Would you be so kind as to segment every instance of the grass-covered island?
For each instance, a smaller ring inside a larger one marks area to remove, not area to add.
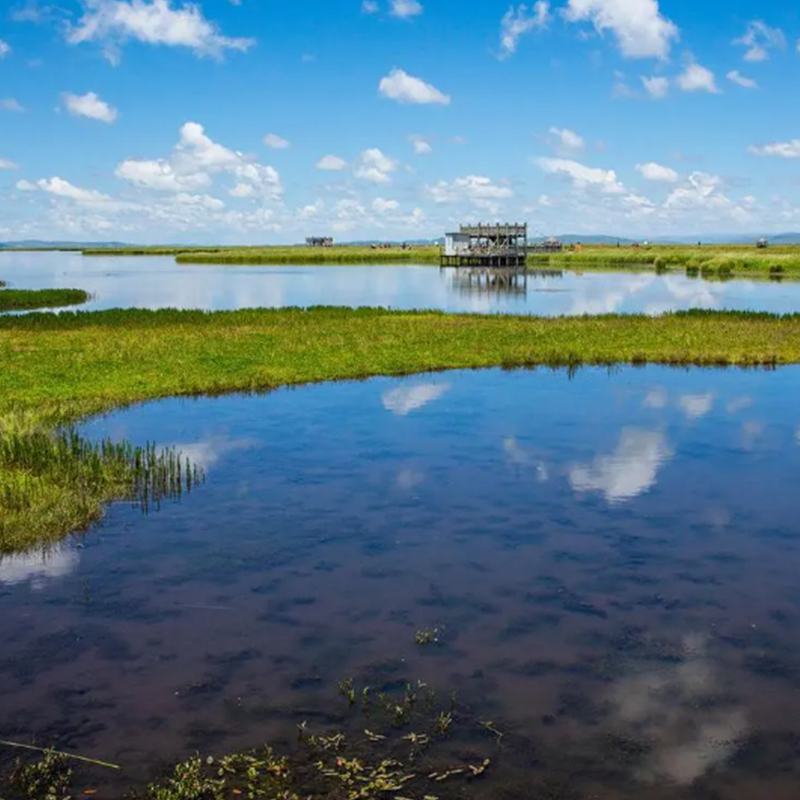
[[[191,485],[196,475],[175,453],[145,453],[109,443],[91,446],[69,431],[53,432],[86,416],[137,402],[171,396],[266,390],[285,385],[461,368],[641,364],[772,366],[800,362],[800,315],[781,317],[767,314],[712,312],[687,312],[656,317],[616,316],[572,318],[460,315],[431,312],[397,312],[373,309],[315,308],[223,312],[119,310],[88,312],[38,313],[0,318],[0,525],[0,553],[16,551],[59,538],[99,517],[104,503],[116,497],[144,498],[184,488],[188,471]]]
[[[701,245],[591,246],[568,246],[559,253],[530,252],[527,267],[534,269],[542,267],[581,270],[612,270],[625,269],[669,271],[679,269],[712,277],[752,276],[757,277],[800,277],[800,246],[778,246],[760,249],[753,246],[731,245]],[[83,250],[84,256],[174,256],[179,263],[190,264],[278,265],[283,264],[416,264],[439,265],[439,246],[413,246],[405,249],[395,244],[391,247],[345,246],[322,248],[300,246],[224,247],[156,247],[98,248]]]
[[[83,304],[89,300],[89,294],[83,290],[75,289],[48,289],[38,290],[0,289],[0,312],[9,311],[31,310],[64,307]],[[0,287],[4,286],[0,282]]]

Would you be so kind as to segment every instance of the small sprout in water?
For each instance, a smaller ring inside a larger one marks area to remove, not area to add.
[[[476,766],[468,765],[471,775],[471,777],[476,777],[482,775],[487,770],[491,763],[490,759],[486,758],[482,764]]]
[[[364,732],[368,739],[373,742],[377,742],[385,740],[387,738],[383,735],[377,734],[367,729],[364,729]]]
[[[438,635],[439,631],[437,627],[432,629],[421,629],[416,632],[415,637],[415,644],[422,646],[429,644],[438,642]]]
[[[421,748],[426,746],[430,741],[429,735],[423,734],[418,734],[413,732],[401,738],[406,741],[408,741],[416,748]]]
[[[452,713],[440,712],[436,719],[436,732],[442,736],[446,735],[451,729],[453,722],[453,717]]]
[[[498,744],[504,736],[502,732],[497,729],[492,721],[481,721],[480,724],[483,728],[491,733],[496,736]]]
[[[339,684],[340,693],[346,697],[350,706],[356,705],[356,692],[353,679],[351,678]]]
[[[442,782],[450,778],[464,773],[466,771],[462,768],[454,768],[440,773],[434,772],[428,775],[429,779],[435,780],[437,782]]]

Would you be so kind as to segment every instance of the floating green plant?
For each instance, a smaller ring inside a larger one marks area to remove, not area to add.
[[[30,310],[63,307],[82,304],[88,301],[90,296],[87,292],[77,289],[56,289],[34,290],[2,289],[0,293],[0,312],[5,311]]]
[[[432,629],[424,629],[418,630],[415,634],[415,644],[422,646],[429,644],[439,642],[438,637],[439,631],[437,627]]]

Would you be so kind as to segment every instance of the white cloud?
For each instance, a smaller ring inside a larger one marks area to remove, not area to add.
[[[567,20],[573,22],[591,22],[600,34],[609,31],[613,33],[623,56],[629,58],[656,58],[664,60],[668,57],[672,43],[681,36],[678,27],[660,13],[659,5],[656,0],[570,0],[564,12]]]
[[[641,80],[648,95],[654,99],[663,99],[668,95],[669,89],[669,80],[664,77],[659,77],[655,76],[651,77],[642,76]]]
[[[230,195],[237,198],[249,198],[255,196],[255,189],[251,184],[239,183],[232,189],[228,191]]]
[[[354,174],[357,178],[379,184],[386,184],[391,183],[391,173],[395,172],[398,166],[397,162],[384,154],[377,147],[363,151],[354,164]]]
[[[373,201],[372,206],[373,211],[379,214],[385,214],[392,211],[397,211],[399,208],[399,203],[395,200],[386,200],[380,197],[378,197]]]
[[[695,63],[689,63],[682,74],[677,77],[677,84],[680,89],[688,92],[703,91],[715,94],[719,93],[720,91],[716,84],[716,80],[713,72],[699,64]]]
[[[788,159],[793,159],[800,158],[800,138],[786,142],[777,142],[758,147],[759,146],[750,146],[749,152],[756,155],[778,157]]]
[[[691,211],[704,210],[723,211],[738,214],[743,210],[738,207],[725,195],[720,190],[722,183],[721,177],[697,171],[690,174],[683,185],[674,189],[667,198],[664,204],[664,209]]]
[[[27,180],[22,179],[18,181],[15,186],[17,190],[24,191],[37,191],[38,187],[33,183]]]
[[[585,141],[580,135],[568,129],[560,129],[556,127],[551,127],[548,133],[556,137],[559,148],[570,151],[581,151],[585,146]]]
[[[748,78],[740,73],[738,70],[733,70],[727,73],[727,79],[743,88],[752,89],[758,88],[758,84],[754,79]]]
[[[501,20],[501,31],[500,58],[508,58],[516,52],[519,38],[530,31],[546,28],[551,19],[549,2],[538,0],[529,10],[528,5],[522,4],[516,8],[512,5]]]
[[[316,164],[316,168],[325,171],[341,171],[347,169],[348,164],[345,160],[337,156],[331,155],[325,155]]]
[[[363,0],[361,8],[363,13],[368,14],[374,14],[378,13],[379,9],[378,3],[373,0]]]
[[[252,189],[251,195],[278,201],[284,192],[279,174],[274,168],[252,161],[239,152],[233,151],[213,141],[206,135],[203,126],[190,121],[181,127],[179,142],[168,159],[147,160],[143,159],[129,159],[121,163],[116,170],[117,177],[127,180],[142,188],[176,192],[189,192],[210,186],[214,175],[221,173],[231,175],[237,182],[234,196],[243,197],[247,194],[238,187],[249,185]]]
[[[657,181],[673,183],[677,182],[679,178],[678,174],[674,169],[660,165],[654,162],[645,163],[637,165],[636,168],[646,180],[653,181]]]
[[[5,111],[16,112],[20,113],[25,111],[24,107],[14,98],[8,98],[0,100],[0,110]]]
[[[12,48],[8,43],[1,39],[0,40],[0,59],[4,59],[6,57],[12,52]]]
[[[191,2],[173,9],[172,0],[83,0],[84,12],[78,24],[68,29],[67,41],[72,44],[96,41],[102,43],[105,56],[113,64],[119,63],[121,47],[130,40],[156,45],[187,47],[198,55],[220,58],[225,50],[247,51],[255,42],[251,38],[230,38],[221,34],[216,25],[205,18],[199,5]]]
[[[0,170],[13,170],[18,168],[18,165],[16,163],[6,159],[0,159]]]
[[[53,178],[37,180],[35,188],[50,194],[77,201],[82,204],[90,205],[106,203],[111,201],[110,197],[98,191],[85,189],[76,186],[57,176]],[[25,181],[17,184],[17,188],[30,190],[33,185]]]
[[[513,196],[513,192],[510,187],[498,184],[485,176],[470,175],[456,179],[452,182],[440,181],[432,186],[426,187],[428,193],[436,203],[444,203],[468,200],[479,206],[485,201],[495,201],[509,198]]]
[[[423,6],[416,0],[391,0],[390,14],[398,18],[405,19],[423,14]]]
[[[62,99],[64,106],[72,116],[81,116],[111,124],[118,118],[118,111],[99,98],[95,92],[89,92],[80,96],[69,93],[63,94]]]
[[[682,395],[678,400],[678,404],[685,414],[688,419],[695,420],[706,416],[713,410],[714,400],[714,393],[707,393],[702,395]]]
[[[547,173],[565,176],[570,179],[576,189],[598,188],[603,192],[609,194],[621,194],[626,192],[624,186],[619,182],[615,171],[589,167],[573,160],[546,158],[539,158],[536,163]]]
[[[768,59],[770,49],[783,49],[786,45],[786,37],[781,29],[770,27],[760,20],[749,21],[745,34],[742,37],[733,41],[733,45],[748,48],[743,59],[748,62],[760,62]]]
[[[33,589],[37,591],[42,589],[48,581],[68,576],[78,567],[80,557],[78,551],[62,545],[40,552],[11,555],[0,557],[0,584],[15,585],[30,582]]]
[[[179,204],[198,207],[210,210],[222,210],[225,206],[224,202],[207,194],[197,195],[198,194],[178,193],[173,197],[173,201]]]
[[[384,408],[398,416],[406,416],[413,411],[418,410],[444,396],[451,388],[450,383],[434,384],[422,384],[411,386],[402,386],[383,392],[382,401]]]
[[[273,133],[270,133],[266,136],[265,136],[263,141],[266,146],[275,149],[287,149],[290,145],[289,141]]]
[[[417,155],[429,155],[434,151],[428,138],[418,135],[412,135],[408,137],[413,146],[414,154]]]
[[[582,492],[601,492],[611,505],[630,500],[645,492],[655,485],[659,469],[673,455],[663,433],[638,429],[624,429],[614,453],[607,456],[598,456],[592,463],[571,467],[569,474],[570,482],[574,490]]]
[[[452,99],[433,86],[416,77],[410,75],[403,70],[395,67],[389,74],[380,81],[379,92],[383,97],[402,103],[417,104],[432,104],[449,105]]]

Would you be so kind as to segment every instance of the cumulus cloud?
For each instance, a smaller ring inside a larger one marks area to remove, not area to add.
[[[754,80],[743,75],[737,70],[732,70],[726,74],[727,79],[741,87],[749,89],[758,89],[758,83]]]
[[[599,456],[591,463],[573,466],[569,473],[569,480],[574,490],[581,492],[601,492],[611,505],[630,500],[645,492],[655,485],[660,468],[672,455],[668,442],[662,433],[638,429],[626,429],[622,432],[618,445],[612,454]]]
[[[743,59],[748,62],[761,62],[769,59],[769,51],[773,49],[783,49],[786,45],[786,37],[781,29],[771,27],[759,20],[755,20],[748,23],[745,34],[731,43],[735,46],[741,46],[747,49]]]
[[[500,59],[508,58],[516,52],[520,37],[534,30],[540,30],[546,28],[551,20],[550,7],[549,3],[544,0],[539,0],[529,9],[527,5],[521,4],[516,8],[512,5],[501,20],[500,53]]]
[[[398,18],[406,19],[423,14],[423,7],[418,0],[391,0],[390,14]]]
[[[128,159],[117,166],[116,176],[129,181],[140,187],[170,192],[189,192],[210,186],[216,174],[228,174],[235,180],[238,187],[249,186],[252,191],[248,194],[277,201],[282,197],[283,189],[279,174],[274,168],[257,163],[239,152],[233,151],[215,142],[208,137],[202,125],[189,121],[180,129],[180,139],[169,158],[152,160],[140,159]],[[245,197],[249,195],[241,190],[233,196]]]
[[[0,59],[6,58],[12,51],[11,46],[4,40],[0,39]]]
[[[646,180],[653,181],[657,181],[673,183],[677,182],[679,178],[678,174],[674,169],[660,165],[654,162],[647,163],[636,165],[637,172],[638,170]]]
[[[118,118],[118,111],[101,99],[93,91],[83,95],[75,95],[67,92],[61,97],[65,107],[72,116],[81,116],[111,124]]]
[[[0,170],[13,170],[18,168],[18,166],[15,162],[5,159],[0,159]]]
[[[663,60],[668,57],[673,42],[679,39],[680,33],[676,25],[661,14],[658,2],[654,0],[570,0],[563,14],[569,22],[591,22],[599,33],[611,32],[615,37],[621,53],[625,58],[655,58]]]
[[[656,99],[663,99],[668,95],[669,89],[669,80],[664,77],[654,76],[652,77],[642,76],[641,80],[646,91],[651,98]]]
[[[749,152],[756,155],[763,156],[778,157],[788,159],[795,159],[800,158],[800,139],[796,139],[786,142],[777,142],[761,146],[750,146]]]
[[[225,50],[247,51],[255,42],[252,38],[232,38],[222,35],[215,24],[205,19],[199,4],[190,3],[173,7],[172,0],[82,0],[84,11],[78,23],[67,30],[67,41],[72,44],[99,42],[107,59],[113,64],[119,63],[122,46],[131,40],[154,45],[185,47],[190,49],[200,56],[221,58]]]
[[[561,129],[556,127],[551,127],[548,132],[555,137],[557,146],[561,149],[571,151],[579,151],[585,148],[585,141],[580,135],[566,128]]]
[[[397,170],[398,166],[397,162],[383,153],[380,149],[372,148],[361,153],[354,165],[354,174],[357,178],[379,184],[386,184],[391,183],[391,174]]]
[[[409,386],[402,386],[383,392],[382,401],[384,408],[397,416],[406,416],[412,412],[420,409],[444,396],[451,388],[450,384],[444,383],[431,383]]]
[[[647,755],[637,767],[634,778],[662,786],[666,783],[687,787],[705,775],[724,765],[737,751],[748,735],[749,727],[743,711],[728,700],[720,700],[720,679],[707,652],[707,638],[697,633],[684,636],[681,647],[676,648],[676,662],[645,670],[640,669],[618,680],[612,689],[610,699],[612,727],[649,744]]]
[[[389,212],[397,211],[399,208],[399,203],[395,200],[385,200],[384,198],[378,197],[373,201],[372,206],[373,211],[379,214],[385,214]]]
[[[373,0],[363,0],[361,8],[362,12],[366,14],[374,14],[378,13],[379,9],[378,3]]]
[[[696,420],[706,416],[713,410],[714,400],[714,393],[706,393],[701,395],[682,395],[678,400],[678,404],[688,419],[692,420]]]
[[[0,99],[0,110],[21,113],[25,111],[24,107],[14,98],[6,98],[4,99]]]
[[[703,91],[716,94],[721,92],[717,86],[714,73],[710,70],[697,63],[690,63],[686,67],[683,73],[679,75],[676,81],[678,86],[682,91],[691,92]]]
[[[414,135],[409,136],[409,140],[412,144],[414,153],[416,155],[430,155],[433,151],[433,149],[429,139],[423,136],[414,134]]]
[[[379,92],[384,98],[391,99],[401,103],[416,104],[432,104],[449,105],[452,99],[435,87],[416,77],[410,75],[403,70],[395,67],[389,74],[380,81]]]
[[[467,200],[472,201],[475,205],[480,206],[486,201],[495,201],[509,198],[513,196],[513,190],[508,186],[498,184],[488,177],[484,176],[471,175],[455,179],[453,182],[440,181],[433,185],[426,187],[427,194],[437,203],[446,203]]]
[[[6,556],[0,557],[0,584],[13,585],[29,583],[34,590],[42,590],[48,582],[70,575],[79,565],[79,552],[65,545],[55,547],[46,551]]]
[[[347,169],[348,165],[344,159],[334,155],[325,155],[316,164],[316,168],[325,171],[341,171]]]
[[[622,194],[626,192],[625,187],[619,182],[615,171],[589,167],[573,160],[553,158],[539,158],[536,163],[547,173],[562,176],[568,178],[576,189],[596,188],[607,194]]]
[[[56,196],[70,199],[82,204],[93,205],[106,203],[112,201],[109,196],[98,191],[80,188],[59,177],[55,176],[51,178],[38,180],[35,185],[25,181],[20,181],[17,185],[17,189],[28,190],[40,190]]]
[[[273,149],[287,149],[290,145],[289,141],[273,133],[270,133],[266,136],[265,136],[263,141],[266,146]]]

